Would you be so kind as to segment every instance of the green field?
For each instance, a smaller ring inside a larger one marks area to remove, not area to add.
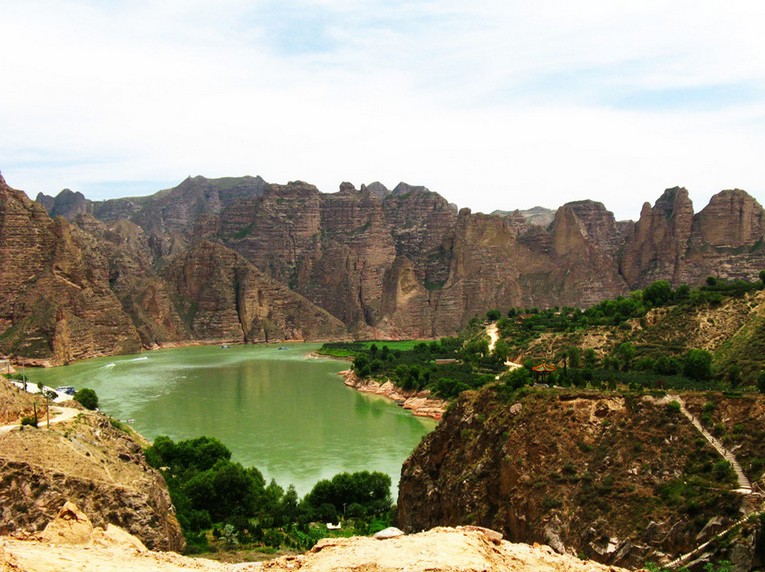
[[[419,343],[432,341],[430,340],[399,340],[395,341],[377,340],[365,340],[367,341],[343,342],[334,342],[326,343],[316,352],[319,354],[334,357],[356,357],[359,351],[364,350],[368,350],[374,343],[380,349],[384,346],[388,346],[389,350],[410,351]]]

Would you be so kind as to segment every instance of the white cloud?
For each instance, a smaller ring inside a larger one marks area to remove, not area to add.
[[[637,217],[642,201],[654,201],[667,186],[687,185],[698,208],[722,188],[743,187],[764,203],[765,179],[758,153],[765,142],[763,39],[757,28],[765,13],[760,2],[583,2],[541,1],[537,3],[486,1],[475,7],[452,1],[401,2],[320,0],[287,3],[185,0],[116,3],[53,0],[46,2],[5,3],[0,27],[4,88],[0,94],[0,165],[10,184],[30,191],[52,193],[66,186],[100,199],[124,182],[133,190],[144,180],[146,194],[197,173],[212,176],[259,174],[276,183],[299,178],[332,192],[341,181],[425,184],[459,205],[485,211],[559,204],[584,197],[602,201],[620,217]]]

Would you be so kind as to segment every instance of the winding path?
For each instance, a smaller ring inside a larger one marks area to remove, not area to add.
[[[66,407],[52,406],[51,409],[51,413],[55,415],[50,420],[50,424],[58,423],[70,420],[83,413],[80,409]],[[0,434],[10,432],[11,430],[20,428],[20,423],[8,424],[0,427]],[[42,429],[47,423],[47,419],[42,419],[38,421]]]
[[[490,339],[489,348],[489,352],[493,354],[496,343],[499,339],[500,336],[498,327],[496,322],[492,322],[486,326],[486,333]]]
[[[492,322],[486,326],[486,334],[490,337],[489,349],[489,353],[493,353],[497,342],[500,338],[500,334],[499,329],[496,322]],[[513,362],[508,359],[504,364],[511,370],[523,367],[522,364],[520,364]]]
[[[668,394],[666,397],[667,402],[675,401],[679,403],[681,413],[690,420],[693,425],[715,449],[723,458],[729,462],[736,475],[738,483],[738,488],[734,492],[747,495],[752,493],[752,487],[750,482],[744,473],[734,454],[729,450],[724,447],[722,443],[704,428],[701,423],[686,407],[684,402],[680,396],[676,394]]]

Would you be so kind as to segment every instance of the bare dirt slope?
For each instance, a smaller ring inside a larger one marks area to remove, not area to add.
[[[138,537],[151,548],[167,550],[182,550],[183,539],[163,478],[146,463],[141,448],[129,434],[113,426],[106,416],[84,411],[71,420],[53,424],[47,429],[42,422],[39,429],[28,427],[0,433],[0,534],[40,531],[54,517],[66,501],[75,501],[95,524],[104,527],[108,524],[119,525]]]
[[[33,404],[36,400],[41,403],[43,400],[18,388],[14,385],[7,381],[5,377],[0,376],[0,425],[8,424],[16,422],[20,422],[21,416],[30,415],[33,411]]]

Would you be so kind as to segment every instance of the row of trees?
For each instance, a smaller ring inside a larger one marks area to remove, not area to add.
[[[310,548],[327,529],[323,526],[311,528],[311,522],[336,522],[342,514],[356,519],[357,531],[367,532],[372,521],[380,521],[379,529],[388,524],[392,502],[390,493],[391,481],[388,475],[377,472],[340,473],[329,480],[320,480],[302,501],[291,484],[286,491],[273,480],[269,484],[255,466],[246,468],[231,460],[231,451],[216,438],[204,437],[174,442],[169,437],[159,436],[145,452],[148,463],[161,471],[167,483],[179,521],[192,551],[202,550],[207,546],[208,532],[220,536],[225,530],[230,540],[235,532],[237,542],[252,542],[275,546],[284,544],[305,549]]]

